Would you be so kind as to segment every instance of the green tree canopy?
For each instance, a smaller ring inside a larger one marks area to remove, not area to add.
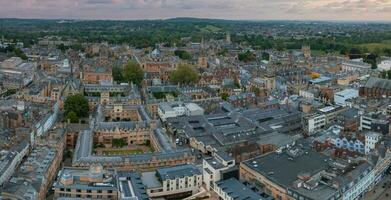
[[[73,111],[71,111],[66,114],[65,119],[70,121],[72,123],[78,123],[79,119],[79,118],[75,112]]]
[[[349,52],[349,58],[352,59],[362,58],[362,51],[360,49],[356,48],[351,48]]]
[[[391,57],[391,48],[386,48],[388,49],[384,49],[384,52],[386,56]]]
[[[119,82],[124,82],[125,80],[123,76],[123,69],[122,69],[119,67],[113,67],[112,72],[112,74],[114,81]]]
[[[69,47],[65,46],[62,42],[61,44],[56,47],[63,52],[65,52],[68,48]]]
[[[28,58],[24,52],[20,49],[19,48],[15,48],[14,51],[15,55],[18,57],[19,57],[24,60],[27,60]]]
[[[128,145],[126,140],[123,138],[115,139],[115,137],[112,141],[112,145],[113,147],[117,147],[121,148],[127,145]]]
[[[89,113],[89,111],[88,100],[81,94],[77,94],[75,95],[69,96],[66,100],[64,104],[64,112],[66,119],[70,119],[74,121],[78,121],[80,119],[78,118],[88,117]],[[78,119],[74,118],[74,114],[76,114],[77,118]]]
[[[186,60],[188,60],[192,59],[192,55],[188,52],[183,50],[177,50],[173,53],[180,58]]]
[[[255,55],[251,52],[250,51],[246,51],[246,52],[238,54],[238,59],[241,61],[246,62],[250,62],[255,60],[256,59]]]
[[[144,78],[144,72],[143,70],[138,63],[134,61],[130,61],[124,68],[123,72],[123,76],[124,80],[130,83],[131,82],[133,82],[135,84],[140,85],[142,81]]]
[[[263,52],[262,55],[262,60],[264,60],[269,61],[270,59],[270,54],[266,52]]]
[[[222,93],[221,96],[221,98],[225,101],[228,99],[229,95],[228,93]]]
[[[372,68],[372,69],[376,69],[377,67],[377,60],[378,56],[375,54],[372,53],[368,55],[364,58],[364,62],[366,62],[370,64],[371,64]]]
[[[198,81],[199,75],[197,71],[192,67],[188,65],[179,65],[177,69],[170,74],[170,82],[174,83],[172,84],[177,84],[179,83],[184,84],[188,84],[195,83]]]

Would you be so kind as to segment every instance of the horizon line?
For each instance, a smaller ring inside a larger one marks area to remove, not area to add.
[[[121,19],[99,18],[94,19],[84,18],[40,18],[18,17],[0,17],[0,20],[12,19],[17,20],[51,20],[56,21],[60,20],[69,21],[162,21],[180,19],[187,19],[210,20],[233,21],[261,22],[273,21],[277,21],[282,22],[282,21],[293,22],[332,22],[336,23],[340,22],[371,23],[391,23],[391,19],[389,20],[354,20],[348,19],[344,20],[334,19],[336,20],[328,19],[239,19],[217,18],[212,18],[190,17],[179,17],[157,18],[143,18],[125,19]]]

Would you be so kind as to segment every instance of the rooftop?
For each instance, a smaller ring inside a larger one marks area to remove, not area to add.
[[[366,82],[365,87],[366,88],[378,88],[387,90],[391,90],[391,80],[377,78],[375,77],[370,77],[368,81]]]
[[[309,177],[319,172],[328,168],[328,157],[308,149],[306,150],[297,148],[299,149],[292,149],[288,152],[284,151],[283,153],[272,153],[252,159],[244,162],[243,164],[256,171],[279,185],[285,188],[292,186],[295,181],[298,180],[298,176],[304,174],[308,174]]]
[[[59,173],[58,177],[57,182],[54,183],[54,187],[59,188],[75,188],[79,189],[92,190],[103,189],[108,190],[113,189],[114,191],[116,187],[115,174],[114,170],[103,170],[102,166],[97,165],[93,165],[88,169],[84,169],[70,168],[66,167],[62,169]]]
[[[146,192],[146,189],[143,183],[142,184],[142,179],[140,174],[133,172],[118,172],[117,175],[118,175],[120,194],[121,198],[125,199],[127,198],[136,197],[140,200],[148,200],[149,198]]]
[[[236,179],[234,178],[230,178],[230,179],[217,182],[215,184],[229,196],[236,200],[260,200],[273,199],[271,198],[265,198],[261,196],[257,193],[253,191],[249,188],[247,187]]]
[[[180,165],[172,167],[162,168],[156,170],[157,174],[161,179],[163,181],[168,180],[172,180],[178,178],[182,178],[188,176],[201,175],[201,172],[196,166],[188,164],[184,164],[186,165]]]

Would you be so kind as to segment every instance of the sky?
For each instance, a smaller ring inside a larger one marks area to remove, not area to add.
[[[178,17],[187,17],[250,20],[331,20],[354,21],[391,21],[391,0],[0,0],[0,18],[28,18],[61,19],[117,19],[122,20],[145,19],[162,19]]]

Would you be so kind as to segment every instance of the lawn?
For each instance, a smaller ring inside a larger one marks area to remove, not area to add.
[[[313,56],[324,56],[328,54],[327,52],[320,50],[311,50],[312,57]],[[334,51],[336,52],[328,52],[335,55],[337,55],[340,53],[338,52]]]
[[[102,150],[102,154],[111,155],[121,155],[136,154],[140,154],[144,153],[143,150],[137,149],[115,149],[111,150]]]
[[[365,48],[369,50],[367,51],[373,52],[378,50],[383,51],[383,50],[388,48],[391,49],[391,41],[389,40],[379,43],[367,43],[358,45],[358,47]]]
[[[206,32],[215,33],[221,31],[221,28],[211,25],[208,25],[204,27],[198,27],[202,32]]]

